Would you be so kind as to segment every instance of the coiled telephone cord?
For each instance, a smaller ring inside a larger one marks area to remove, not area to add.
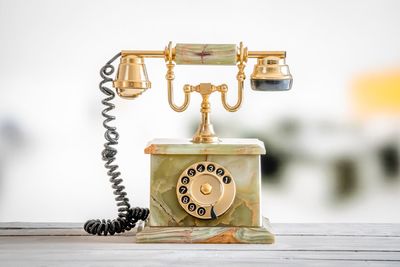
[[[122,185],[123,179],[120,177],[121,173],[117,170],[119,166],[113,163],[116,158],[117,150],[114,146],[118,144],[119,134],[115,126],[111,126],[108,124],[116,118],[108,113],[116,107],[111,101],[115,96],[115,92],[111,89],[105,86],[106,83],[114,81],[110,76],[114,73],[115,69],[112,63],[122,55],[118,53],[101,68],[100,73],[102,80],[99,85],[100,90],[107,96],[102,101],[102,103],[105,107],[102,112],[102,116],[104,117],[103,125],[106,130],[104,135],[107,142],[104,144],[104,148],[102,152],[102,159],[106,162],[104,167],[108,170],[107,174],[114,190],[113,193],[117,197],[115,198],[118,209],[118,217],[112,220],[110,219],[96,219],[88,220],[84,225],[84,230],[88,233],[94,235],[113,235],[116,233],[122,233],[130,230],[134,228],[138,220],[146,220],[149,214],[149,210],[146,208],[131,208],[128,197],[126,197],[127,193],[123,190],[126,188]]]

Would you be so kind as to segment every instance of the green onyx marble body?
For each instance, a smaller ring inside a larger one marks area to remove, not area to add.
[[[150,142],[144,153],[151,154],[151,178],[150,201],[150,216],[147,226],[153,227],[262,227],[261,204],[261,191],[260,154],[265,154],[264,144],[257,139],[223,139],[217,144],[193,144],[189,140],[163,139],[157,139]],[[236,185],[236,195],[233,203],[227,211],[216,219],[201,219],[193,217],[182,208],[177,200],[176,189],[177,181],[182,172],[190,165],[202,161],[210,161],[222,165],[231,173]]]

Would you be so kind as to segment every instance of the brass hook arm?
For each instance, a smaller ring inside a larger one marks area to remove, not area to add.
[[[174,95],[173,90],[173,81],[175,77],[173,69],[175,65],[173,63],[169,62],[166,64],[167,68],[167,72],[166,76],[168,87],[168,101],[170,106],[174,111],[178,112],[182,112],[186,110],[190,102],[190,98],[191,88],[186,86],[185,85],[183,89],[184,91],[184,100],[183,105],[179,106],[174,103],[173,96]]]
[[[240,107],[242,103],[243,97],[243,93],[244,81],[246,77],[244,72],[245,64],[243,63],[239,63],[238,66],[239,70],[237,75],[238,85],[238,96],[236,104],[232,106],[228,104],[226,96],[227,95],[228,87],[224,84],[220,86],[217,87],[217,90],[222,93],[221,94],[221,100],[224,107],[227,111],[232,112],[236,112]]]

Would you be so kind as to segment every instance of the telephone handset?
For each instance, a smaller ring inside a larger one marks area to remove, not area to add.
[[[145,227],[136,234],[137,242],[233,243],[273,243],[274,236],[269,229],[267,220],[261,216],[261,186],[260,155],[265,153],[264,144],[256,139],[220,139],[216,134],[210,120],[210,107],[209,96],[215,92],[220,92],[222,105],[229,112],[237,111],[242,103],[245,74],[244,69],[249,58],[256,58],[257,62],[251,76],[251,88],[256,91],[278,91],[289,90],[292,85],[292,77],[285,62],[286,51],[248,51],[241,42],[238,48],[235,44],[177,44],[174,48],[171,43],[163,50],[144,50],[122,51],[109,60],[99,71],[102,78],[99,88],[106,96],[102,101],[106,142],[102,154],[118,208],[118,215],[116,219],[90,220],[85,223],[84,228],[88,233],[95,235],[111,235],[131,230],[139,220],[145,221]],[[109,124],[116,118],[109,112],[116,107],[111,101],[115,98],[115,91],[105,85],[111,81],[119,96],[128,99],[134,99],[151,87],[144,62],[144,58],[163,58],[166,63],[167,71],[166,75],[169,105],[174,111],[182,112],[186,110],[190,101],[191,93],[197,92],[202,96],[201,110],[201,121],[197,130],[192,139],[157,139],[150,141],[144,152],[151,155],[150,196],[150,208],[131,208],[118,167],[115,163],[119,134],[115,126]],[[228,86],[226,84],[214,85],[210,83],[201,83],[197,85],[183,85],[184,101],[180,106],[175,104],[173,98],[173,81],[175,77],[174,68],[175,64],[214,65],[236,65],[238,69],[236,77],[238,83],[237,102],[231,106],[227,101]],[[116,79],[111,78],[115,70],[112,62],[121,57]]]

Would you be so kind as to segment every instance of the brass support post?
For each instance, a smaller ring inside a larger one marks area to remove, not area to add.
[[[215,143],[219,141],[215,133],[213,126],[210,121],[211,105],[209,101],[209,96],[218,89],[217,87],[209,83],[202,83],[194,87],[188,85],[191,89],[201,94],[202,98],[201,108],[200,111],[202,116],[200,124],[196,132],[193,137],[192,141],[195,143]]]

